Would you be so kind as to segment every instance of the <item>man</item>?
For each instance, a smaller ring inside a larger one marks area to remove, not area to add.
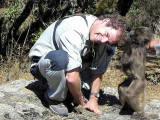
[[[31,71],[32,75],[38,79],[47,80],[49,86],[47,91],[45,95],[45,99],[49,102],[49,107],[52,112],[61,115],[68,115],[68,110],[64,105],[60,104],[55,105],[55,102],[62,103],[66,98],[68,88],[73,97],[73,103],[80,105],[84,108],[94,112],[98,114],[102,113],[99,108],[98,104],[98,100],[102,76],[105,72],[109,63],[114,49],[109,45],[117,44],[121,37],[123,28],[123,24],[116,19],[113,17],[109,18],[106,16],[101,16],[101,19],[91,15],[83,15],[68,16],[61,19],[55,22],[48,27],[43,33],[31,49],[29,56],[32,60],[31,65]],[[80,74],[85,71],[89,69],[92,80],[88,81],[91,93],[88,101],[85,105],[83,96],[81,90],[81,81],[84,76]],[[50,102],[54,100],[54,103]]]
[[[148,48],[146,49],[151,49],[156,51],[156,55],[160,55],[160,37],[155,37],[150,41],[152,42],[148,42],[150,43],[146,46]]]

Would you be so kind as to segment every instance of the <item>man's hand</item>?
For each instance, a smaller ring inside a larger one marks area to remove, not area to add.
[[[85,105],[84,101],[84,97],[82,95],[81,98],[79,101],[76,101],[76,99],[73,100],[74,103],[81,105],[84,107]]]
[[[79,76],[79,70],[80,69],[76,68],[72,70],[67,72],[66,77],[67,83],[70,91],[74,99],[74,102],[77,104],[79,104],[83,106],[85,105],[83,97],[81,90],[81,82]]]
[[[97,114],[102,114],[102,110],[101,112],[98,105],[98,98],[97,98],[94,96],[90,96],[90,98],[86,105],[85,104],[84,108],[94,112]]]
[[[86,109],[90,109],[89,110],[94,112],[98,114],[102,114],[102,113],[99,108],[98,103],[98,98],[92,95],[90,95],[90,98],[86,105],[84,106]],[[97,75],[92,75],[92,79],[93,83],[92,84],[91,93],[99,93],[100,89],[101,80],[102,78],[102,74],[95,74]]]

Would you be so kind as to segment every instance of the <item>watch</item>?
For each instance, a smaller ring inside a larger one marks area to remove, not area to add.
[[[96,96],[94,97],[99,98],[100,96],[100,94],[98,93],[92,93],[89,95]]]

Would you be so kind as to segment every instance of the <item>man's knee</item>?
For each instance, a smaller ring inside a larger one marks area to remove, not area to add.
[[[63,50],[55,50],[57,51],[52,51],[48,53],[45,57],[45,59],[49,59],[50,61],[52,71],[53,70],[57,70],[55,71],[62,70],[63,70],[67,68],[68,62],[68,56],[67,52],[66,52]]]

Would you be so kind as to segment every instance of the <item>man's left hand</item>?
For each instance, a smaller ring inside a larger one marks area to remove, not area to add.
[[[90,96],[90,98],[86,105],[85,104],[84,108],[94,112],[97,114],[100,114],[98,115],[102,114],[102,110],[101,112],[98,105],[98,98],[97,98],[94,96]]]

